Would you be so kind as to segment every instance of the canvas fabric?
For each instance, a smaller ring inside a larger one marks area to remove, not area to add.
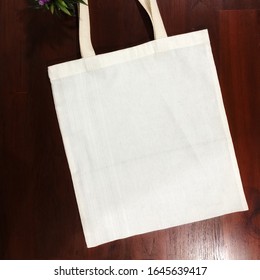
[[[96,56],[91,43],[88,6],[82,5],[80,16],[80,41],[83,58],[51,66],[48,70],[59,124],[73,183],[86,242],[88,247],[92,247],[115,240],[198,221],[234,212],[248,210],[226,115],[207,30],[203,30],[175,36],[167,37],[156,1],[152,0],[139,0],[150,16],[154,28],[155,40],[133,47]]]

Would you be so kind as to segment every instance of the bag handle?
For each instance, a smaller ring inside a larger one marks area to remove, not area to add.
[[[90,24],[89,13],[89,9],[88,5],[80,4],[79,7],[79,37],[80,49],[82,57],[86,57],[95,56],[95,52],[92,45],[91,39]],[[157,39],[168,37],[164,26],[156,0],[138,0],[144,8],[148,14],[151,20],[153,26],[154,34],[154,38]]]
[[[143,7],[146,11],[149,16],[152,23],[153,28],[154,32],[154,38],[157,39],[163,38],[167,37],[167,35],[163,22],[160,12],[158,7],[157,0],[138,0]]]

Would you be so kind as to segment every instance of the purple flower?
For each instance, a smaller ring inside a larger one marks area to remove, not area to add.
[[[51,0],[39,0],[38,2],[40,6],[42,6],[49,2]]]

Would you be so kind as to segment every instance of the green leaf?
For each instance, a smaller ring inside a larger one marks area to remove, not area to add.
[[[68,5],[62,0],[57,0],[57,3],[59,7],[61,7],[68,8]]]
[[[50,10],[53,15],[54,13],[55,7],[53,3],[50,5]]]
[[[70,16],[71,16],[71,15],[70,11],[65,7],[61,6],[59,7],[61,11]]]

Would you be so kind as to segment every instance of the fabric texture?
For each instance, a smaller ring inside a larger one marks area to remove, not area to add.
[[[207,29],[186,34],[158,39],[135,47],[51,66],[49,72],[57,115],[73,182],[87,246],[91,247],[115,240],[139,234],[180,225],[248,209],[241,181],[213,58]]]

